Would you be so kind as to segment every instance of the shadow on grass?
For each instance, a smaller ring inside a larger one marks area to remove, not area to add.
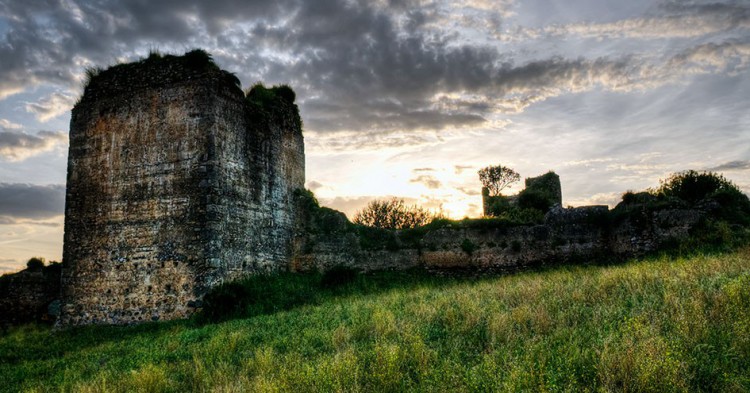
[[[364,274],[343,271],[336,275],[285,273],[253,276],[217,287],[205,296],[203,310],[188,320],[152,322],[128,326],[85,326],[54,330],[48,325],[34,324],[12,327],[0,334],[0,364],[9,365],[44,359],[58,359],[86,348],[141,340],[145,342],[151,337],[194,329],[198,337],[204,329],[207,335],[213,324],[291,310],[303,306],[323,304],[334,299],[374,295],[397,289],[415,289],[421,287],[445,287],[471,280],[465,277],[443,277],[434,275],[422,270],[403,271],[387,271]]]
[[[422,287],[443,287],[457,284],[471,279],[466,277],[449,277],[434,275],[422,269],[415,269],[400,271],[384,271],[369,273],[361,273],[345,268],[335,268],[323,274],[315,273],[281,273],[270,275],[253,276],[219,286],[205,296],[202,310],[192,321],[198,325],[269,314],[309,305],[319,305],[334,299],[374,295],[392,290],[411,289]]]

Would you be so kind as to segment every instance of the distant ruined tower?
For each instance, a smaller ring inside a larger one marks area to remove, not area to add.
[[[189,316],[207,290],[222,282],[247,274],[285,269],[290,258],[296,214],[293,201],[294,191],[304,187],[304,147],[300,119],[291,89],[256,87],[246,98],[235,76],[218,68],[204,51],[196,50],[179,57],[154,55],[138,62],[114,66],[91,77],[82,97],[72,111],[68,165],[60,325],[121,324]]]

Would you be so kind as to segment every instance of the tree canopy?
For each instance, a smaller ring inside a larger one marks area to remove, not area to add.
[[[500,165],[490,166],[480,169],[478,172],[479,177],[484,187],[488,189],[490,196],[496,196],[501,195],[502,190],[514,183],[520,181],[520,176],[514,169]]]
[[[367,226],[388,229],[401,229],[418,227],[430,223],[434,217],[430,212],[416,205],[409,206],[405,204],[404,200],[395,197],[389,200],[376,200],[372,201],[362,210],[357,212],[353,220],[354,223]]]

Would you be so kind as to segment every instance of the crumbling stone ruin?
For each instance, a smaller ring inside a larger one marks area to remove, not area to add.
[[[7,326],[33,322],[53,322],[59,314],[60,278],[60,263],[52,263],[46,266],[30,266],[17,273],[0,276],[0,330]]]
[[[643,255],[688,238],[691,230],[705,218],[706,212],[693,209],[671,209],[652,211],[635,206],[638,213],[615,219],[606,205],[563,208],[559,205],[552,208],[539,224],[515,224],[499,219],[483,219],[447,222],[439,225],[430,224],[427,228],[421,228],[392,231],[363,230],[351,225],[343,214],[326,208],[321,208],[305,221],[305,242],[294,255],[290,268],[294,271],[324,271],[337,266],[344,266],[367,271],[391,269],[424,268],[433,271],[503,272],[536,265],[569,262],[581,262],[599,258],[624,258]]]
[[[486,216],[498,215],[504,210],[513,206],[531,206],[545,210],[554,206],[562,206],[562,191],[560,179],[558,175],[551,170],[547,173],[536,177],[525,178],[525,189],[516,195],[501,195],[491,196],[487,187],[483,187],[481,192],[482,198],[483,214]]]
[[[244,274],[284,269],[291,256],[295,212],[292,200],[294,190],[304,187],[304,148],[298,111],[292,97],[279,97],[267,88],[255,92],[262,97],[246,97],[233,75],[219,69],[203,51],[193,51],[181,57],[155,55],[139,62],[114,67],[93,76],[72,112],[69,152],[63,260],[61,325],[101,323],[121,324],[189,316],[198,305],[203,294],[211,287]]]
[[[514,200],[484,196],[485,208],[504,208],[510,204],[542,204],[547,214],[533,223],[522,224],[500,219],[446,221],[408,230],[385,230],[353,225],[342,213],[319,206],[305,187],[304,142],[293,90],[286,87],[266,88],[258,84],[244,95],[235,76],[218,68],[204,51],[192,51],[181,57],[152,55],[147,59],[92,73],[83,95],[72,111],[71,119],[62,274],[59,270],[25,271],[0,279],[0,293],[13,294],[0,303],[0,313],[13,313],[21,319],[5,321],[11,323],[57,317],[58,325],[127,324],[188,317],[201,307],[201,299],[213,286],[245,275],[279,271],[321,271],[340,266],[363,270],[422,268],[445,271],[466,269],[475,272],[513,269],[537,264],[587,260],[601,256],[627,257],[644,254],[689,236],[710,210],[683,206],[653,209],[653,204],[635,194],[623,209],[609,210],[606,205],[563,209],[559,176],[552,172],[526,180],[526,189]]]

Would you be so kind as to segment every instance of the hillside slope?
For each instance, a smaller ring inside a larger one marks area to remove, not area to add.
[[[730,253],[682,258],[660,257],[611,266],[566,266],[479,279],[430,277],[419,273],[384,273],[359,277],[352,283],[332,289],[319,287],[316,276],[286,276],[253,282],[256,288],[269,288],[267,294],[242,310],[243,317],[203,325],[194,320],[125,327],[91,327],[51,333],[47,327],[26,326],[0,335],[0,390],[13,391],[388,391],[685,391],[745,391],[750,389],[750,248]]]

